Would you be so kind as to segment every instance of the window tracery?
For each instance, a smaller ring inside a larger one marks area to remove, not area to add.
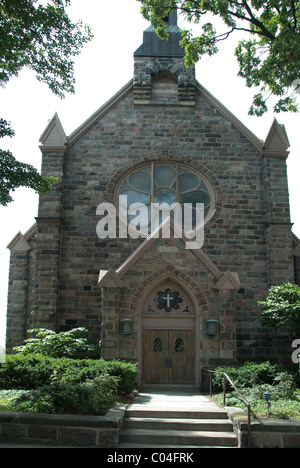
[[[151,204],[159,204],[166,203],[171,206],[174,203],[179,203],[183,209],[184,204],[192,204],[192,214],[193,228],[195,228],[196,218],[196,203],[203,203],[204,207],[204,213],[205,223],[211,217],[214,211],[215,204],[214,191],[205,177],[196,171],[182,164],[167,162],[152,162],[141,166],[133,170],[122,179],[117,190],[118,196],[125,194],[126,206],[121,196],[120,201],[120,210],[123,215],[128,217],[128,222],[134,222],[136,214],[131,215],[127,213],[128,206],[134,205],[137,210],[139,205],[145,207],[146,205],[146,214],[143,220],[143,228],[151,228],[151,216],[153,216],[153,211],[151,214]],[[160,213],[156,222],[157,227],[161,222]]]

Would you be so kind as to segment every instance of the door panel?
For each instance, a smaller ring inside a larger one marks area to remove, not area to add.
[[[194,384],[194,330],[143,330],[143,350],[142,354],[143,360],[143,383],[160,384]]]
[[[143,369],[146,370],[147,368],[147,372],[144,372],[144,383],[163,384],[165,383],[165,363],[166,353],[165,330],[144,330],[143,333]]]

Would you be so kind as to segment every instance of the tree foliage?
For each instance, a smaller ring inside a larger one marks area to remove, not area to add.
[[[22,163],[16,160],[10,151],[5,151],[0,149],[0,178],[1,182],[0,193],[0,204],[5,206],[12,201],[11,192],[20,186],[32,188],[37,192],[41,194],[47,193],[50,189],[52,185],[57,179],[50,177],[41,176],[36,168],[28,164]],[[13,137],[14,133],[9,123],[3,119],[0,118],[0,137],[7,136]]]
[[[170,10],[178,9],[188,22],[202,27],[201,34],[195,35],[190,29],[183,29],[181,43],[186,52],[185,61],[187,66],[192,66],[205,54],[210,56],[218,53],[218,43],[225,40],[236,31],[243,31],[249,34],[249,38],[241,40],[236,48],[235,53],[239,66],[239,75],[245,79],[248,87],[260,88],[254,96],[252,105],[249,111],[251,115],[261,116],[268,110],[267,101],[270,96],[275,96],[277,100],[273,110],[277,112],[298,112],[297,95],[299,91],[300,75],[300,6],[299,1],[287,0],[235,0],[231,1],[225,0],[138,0],[141,4],[141,10],[144,17],[151,21],[159,37],[165,40],[168,36],[167,26],[165,20]],[[214,22],[214,17],[221,18],[224,30],[217,31]]]
[[[72,58],[80,53],[83,45],[91,39],[91,30],[80,22],[73,24],[65,12],[65,6],[70,5],[70,0],[51,0],[45,5],[37,0],[0,0],[0,81],[5,84],[13,76],[17,76],[23,67],[29,68],[36,72],[37,79],[46,83],[55,94],[63,97],[65,92],[74,92],[74,63]]]
[[[70,4],[70,0],[48,0],[47,2],[39,0],[0,0],[0,86],[5,86],[12,77],[17,77],[20,71],[25,67],[34,71],[38,80],[47,84],[52,92],[62,98],[66,92],[73,93],[75,83],[73,58],[80,53],[84,44],[92,39],[92,35],[89,27],[84,25],[80,21],[74,25],[66,13],[65,8]],[[30,187],[40,194],[47,193],[55,178],[41,176],[33,166],[18,162],[8,150],[0,150],[0,175],[1,179],[0,198],[0,204],[6,205],[13,200],[10,193],[20,186]],[[0,138],[7,136],[13,137],[14,133],[9,124],[4,119],[0,119]]]
[[[260,316],[260,321],[263,326],[267,327],[276,328],[276,329],[286,325],[293,326],[298,329],[300,326],[300,287],[297,285],[289,283],[285,283],[281,285],[271,287],[268,295],[264,301],[259,301],[258,303],[262,308]]]

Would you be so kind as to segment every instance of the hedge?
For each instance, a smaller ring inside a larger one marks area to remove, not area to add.
[[[102,375],[107,375],[115,377],[118,385],[117,392],[130,392],[135,388],[137,373],[137,369],[135,364],[117,360],[109,361],[89,359],[52,358],[40,355],[7,355],[5,363],[0,364],[0,389],[34,389],[59,382],[60,383],[81,384],[96,378]]]

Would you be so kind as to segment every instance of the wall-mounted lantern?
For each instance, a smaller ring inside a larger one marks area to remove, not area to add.
[[[123,335],[131,335],[132,333],[132,319],[128,318],[126,318],[121,320],[121,331]]]
[[[210,319],[208,320],[207,321],[207,335],[210,336],[216,336],[217,334],[217,328],[218,320]]]

